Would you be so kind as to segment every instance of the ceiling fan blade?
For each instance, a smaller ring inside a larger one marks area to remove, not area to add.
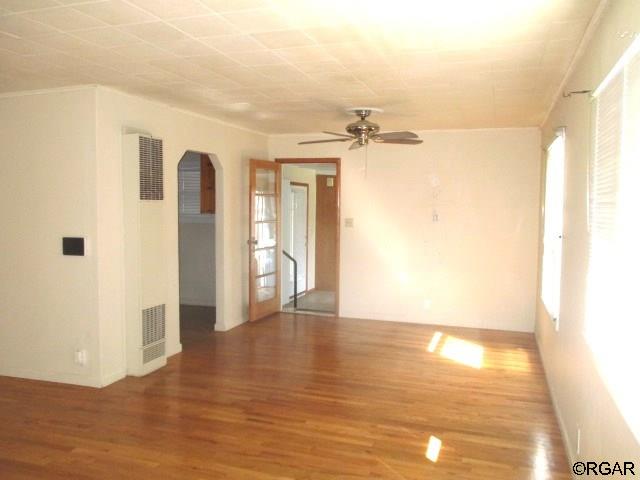
[[[394,132],[388,132],[380,133],[375,135],[375,139],[391,140],[400,139],[414,139],[418,138],[418,135],[412,132],[406,131],[398,131]]]
[[[337,142],[343,142],[347,141],[352,140],[352,137],[348,137],[350,138],[346,138],[323,140],[318,140],[308,141],[298,142],[299,145],[310,144],[322,143]]]
[[[418,139],[412,139],[403,138],[399,139],[395,139],[378,141],[378,143],[399,144],[413,145],[422,144],[424,140]]]
[[[354,150],[360,148],[365,145],[358,143],[360,142],[356,140],[356,141],[352,143],[352,144],[349,148],[349,150]]]
[[[353,138],[353,136],[351,135],[340,133],[333,132],[329,131],[323,131],[322,133],[338,136],[350,138]]]

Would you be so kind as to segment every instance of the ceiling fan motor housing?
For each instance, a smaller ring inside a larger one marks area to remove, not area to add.
[[[346,129],[347,133],[351,134],[357,139],[360,144],[365,144],[371,136],[377,133],[380,129],[379,125],[364,119],[360,120],[347,125]]]

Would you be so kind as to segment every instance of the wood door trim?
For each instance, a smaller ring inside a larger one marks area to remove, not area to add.
[[[200,214],[215,214],[215,168],[208,154],[200,153]]]
[[[336,201],[337,206],[336,219],[336,290],[335,294],[336,302],[334,316],[339,317],[340,297],[340,223],[341,219],[340,212],[341,182],[341,158],[337,157],[327,157],[323,158],[276,158],[275,163],[285,164],[316,163],[327,164],[332,163],[336,165],[336,178],[335,185],[337,190],[336,193],[337,200]]]
[[[281,307],[281,271],[279,260],[281,253],[281,187],[281,166],[279,165],[274,169],[274,162],[265,160],[250,159],[249,164],[249,243],[248,253],[249,255],[249,320],[254,321],[269,315],[269,313],[265,314],[257,308],[255,285],[256,273],[253,259],[254,249],[251,243],[254,233],[255,200],[256,178],[256,170],[262,168],[275,171],[276,182],[275,187],[276,211],[276,291],[274,299],[270,300],[274,302],[277,306],[273,313],[280,311]]]
[[[305,265],[305,290],[297,293],[304,293],[308,292],[308,285],[309,281],[308,268],[309,263],[308,262],[309,257],[308,255],[309,227],[309,183],[291,181],[290,185],[298,186],[306,188],[306,229],[305,227],[306,237],[305,254],[306,258]]]

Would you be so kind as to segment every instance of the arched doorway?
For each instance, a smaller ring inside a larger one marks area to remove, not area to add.
[[[180,329],[180,338],[183,348],[187,349],[206,339],[214,330],[218,311],[217,279],[218,275],[216,230],[222,226],[219,220],[219,206],[216,201],[217,194],[216,183],[216,169],[211,154],[187,151],[178,164],[178,214]]]

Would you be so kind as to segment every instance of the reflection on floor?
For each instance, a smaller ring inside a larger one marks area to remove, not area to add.
[[[313,290],[298,297],[298,301],[297,310],[300,311],[319,312],[335,314],[335,292],[318,290]],[[283,311],[293,311],[294,305],[292,301],[284,306]]]
[[[216,311],[215,307],[207,306],[180,305],[180,337],[183,348],[187,347],[195,343],[201,342],[207,339],[214,331],[216,316]]]
[[[0,476],[3,480],[50,479],[275,480],[279,479],[348,480],[572,480],[533,334],[288,314],[283,313],[212,335],[169,359],[167,366],[144,377],[128,377],[102,389],[0,377]]]

